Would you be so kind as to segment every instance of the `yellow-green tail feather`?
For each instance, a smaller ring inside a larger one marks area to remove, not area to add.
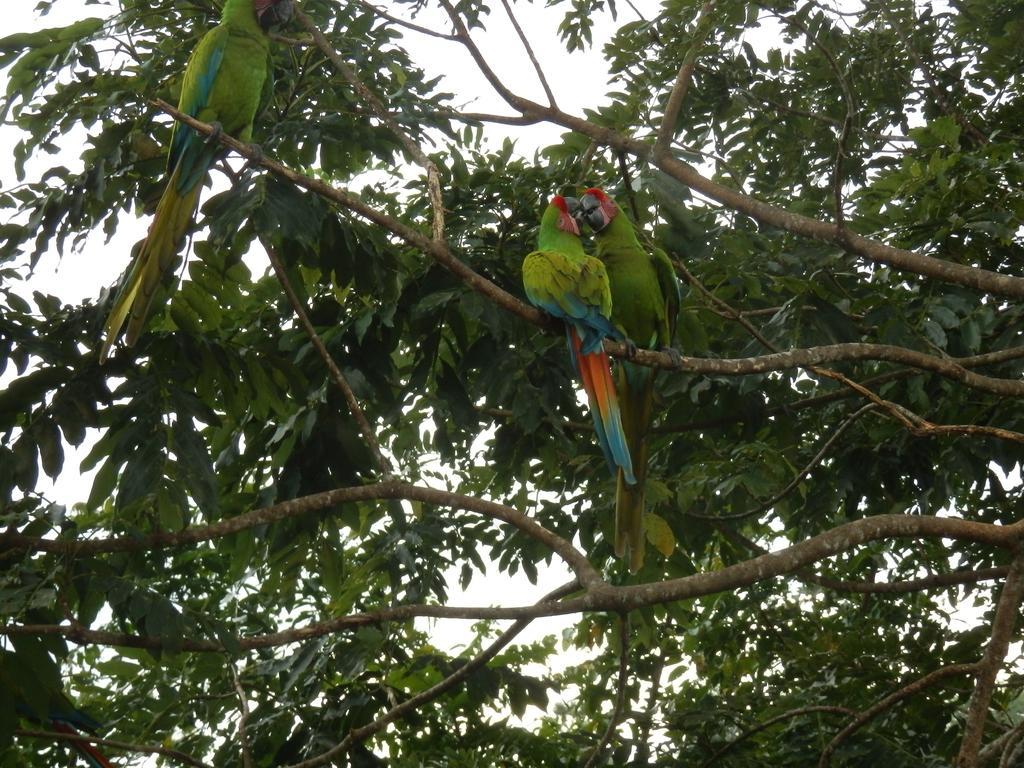
[[[615,519],[615,554],[622,559],[628,556],[630,571],[635,573],[643,566],[646,542],[644,527],[644,493],[648,460],[647,432],[652,421],[654,376],[651,369],[623,363],[618,366],[617,384],[622,424],[633,465],[636,481],[635,485],[626,484],[620,470],[617,485]]]
[[[127,320],[125,343],[129,346],[134,345],[143,330],[154,296],[163,277],[176,261],[180,246],[193,217],[201,184],[196,184],[183,195],[177,191],[178,173],[177,169],[172,175],[159,202],[149,232],[116,296],[113,308],[106,322],[103,342],[100,352],[100,362],[105,361],[122,327]]]

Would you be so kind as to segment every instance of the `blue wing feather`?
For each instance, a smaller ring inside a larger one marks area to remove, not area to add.
[[[196,55],[187,66],[179,110],[194,117],[207,105],[223,59],[229,36],[226,30],[222,33],[216,28],[209,32],[196,50],[197,55],[203,42],[210,38],[210,50],[203,70],[194,75],[191,68],[200,66]],[[187,193],[203,178],[218,147],[206,148],[204,143],[190,127],[176,123],[172,137],[168,160],[168,170],[179,169],[177,191],[181,194]],[[193,88],[186,87],[191,75],[195,78]]]

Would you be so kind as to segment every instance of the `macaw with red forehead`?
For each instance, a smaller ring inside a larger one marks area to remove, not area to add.
[[[268,31],[273,25],[286,23],[292,12],[292,0],[225,0],[220,23],[202,37],[191,55],[184,74],[178,108],[199,120],[211,124],[245,142],[250,142],[254,119],[261,104],[269,101],[272,85],[272,69]],[[206,139],[187,126],[176,122],[172,130],[167,169],[169,177],[148,233],[119,289],[105,327],[105,335],[100,352],[102,363],[127,320],[126,344],[132,347],[142,331],[157,287],[176,262],[182,242],[192,222],[201,188],[215,159],[222,153],[220,144],[212,138]]]
[[[579,227],[572,214],[578,203],[575,199],[554,196],[545,210],[540,224],[537,249],[526,256],[522,268],[525,292],[532,305],[565,322],[571,356],[586,393],[598,440],[610,468],[628,483],[635,482],[630,454],[622,424],[608,356],[603,347],[603,339],[626,340],[611,322],[612,299],[607,272],[601,261],[585,254],[579,238]]]
[[[671,261],[665,252],[657,248],[645,248],[638,239],[633,224],[612,198],[599,188],[589,188],[582,197],[576,213],[595,233],[595,255],[606,267],[611,292],[613,324],[641,347],[665,351],[678,359],[679,353],[671,346],[680,304],[680,290]],[[647,474],[649,448],[646,437],[653,421],[654,369],[623,361],[617,372],[617,386],[621,399],[621,417],[635,472],[635,481],[620,474],[617,491],[615,550],[618,557],[628,557],[630,570],[634,572],[642,567],[645,551],[644,514],[644,485]]]

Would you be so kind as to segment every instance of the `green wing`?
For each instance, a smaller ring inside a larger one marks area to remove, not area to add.
[[[659,340],[662,346],[671,346],[674,340],[681,301],[681,293],[680,284],[673,265],[666,252],[659,248],[653,248],[651,256],[665,305],[665,337]]]

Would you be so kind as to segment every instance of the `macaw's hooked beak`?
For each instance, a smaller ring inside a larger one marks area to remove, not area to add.
[[[580,223],[585,223],[596,233],[604,229],[610,221],[603,209],[600,200],[593,195],[588,193],[583,196],[579,201],[579,213],[575,216]]]
[[[256,9],[257,18],[261,28],[265,31],[269,31],[272,27],[286,24],[291,18],[293,14],[293,4],[292,0],[278,0],[275,2],[257,2]]]

